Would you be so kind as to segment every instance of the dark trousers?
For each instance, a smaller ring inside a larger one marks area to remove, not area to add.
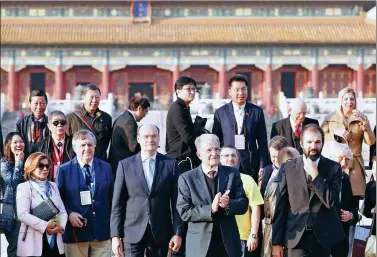
[[[10,257],[17,257],[17,250],[18,238],[20,227],[21,222],[17,220],[16,221],[13,226],[12,230],[8,233],[4,233],[7,241],[8,243],[7,252],[7,256]]]
[[[242,252],[242,257],[260,257],[261,255],[261,250],[263,246],[262,243],[262,239],[260,236],[258,239],[258,248],[251,252],[248,251],[247,242],[246,240],[241,240]]]
[[[53,248],[51,250],[51,248],[47,239],[46,233],[44,233],[43,236],[43,248],[41,257],[65,257],[65,254],[59,254],[59,251],[57,246],[56,237],[55,238],[55,243]]]
[[[141,240],[137,243],[132,243],[124,242],[124,251],[125,257],[144,257],[144,253],[146,253],[145,257],[166,257],[168,252],[169,242],[165,244],[156,244],[152,234],[150,225],[148,224],[145,232]]]
[[[302,236],[302,237],[296,247],[292,249],[293,248],[285,248],[284,251],[284,257],[328,257],[330,256],[331,248],[323,248],[318,242],[315,236],[313,230],[309,231],[305,230]]]
[[[228,257],[221,235],[216,235],[212,234],[212,236],[210,244],[206,257]]]

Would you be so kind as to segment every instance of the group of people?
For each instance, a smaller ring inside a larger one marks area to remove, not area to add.
[[[197,116],[194,122],[190,112],[190,103],[194,100],[197,89],[196,81],[192,77],[181,76],[175,83],[176,100],[168,110],[166,126],[166,155],[159,153],[160,139],[160,128],[153,124],[137,124],[146,116],[151,105],[147,98],[135,97],[130,100],[129,108],[113,122],[110,115],[99,109],[101,90],[93,84],[87,85],[83,93],[84,104],[76,111],[67,115],[58,110],[50,112],[48,118],[45,112],[49,100],[42,90],[32,90],[29,100],[32,114],[18,121],[16,131],[8,134],[5,141],[1,162],[2,215],[13,217],[11,229],[2,228],[9,244],[7,251],[9,257],[19,256],[116,257],[157,257],[176,256],[199,257],[309,256],[318,257],[332,256],[346,257],[349,252],[349,230],[357,223],[359,200],[365,197],[364,216],[375,219],[375,183],[373,179],[367,184],[361,149],[363,141],[373,147],[375,136],[365,115],[357,110],[355,92],[347,87],[339,93],[339,108],[326,116],[320,128],[318,120],[306,118],[306,103],[301,99],[296,99],[290,108],[290,116],[273,124],[269,142],[262,108],[247,101],[248,81],[243,75],[235,74],[228,82],[231,101],[215,111],[212,133],[205,129],[206,119]],[[54,218],[46,219],[46,213],[41,213],[41,206],[45,212],[56,210]],[[375,150],[370,159],[375,163]]]

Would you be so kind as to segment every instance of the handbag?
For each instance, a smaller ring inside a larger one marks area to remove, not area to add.
[[[373,218],[372,225],[370,230],[368,238],[366,240],[365,254],[363,255],[366,257],[376,257],[376,236],[374,235],[372,235],[372,233],[375,222],[376,217],[374,213]]]
[[[30,214],[36,217],[45,221],[48,221],[52,219],[59,214],[60,210],[57,207],[49,197],[45,198],[38,190],[35,190],[41,197],[44,201],[32,209],[31,208],[31,200],[30,203],[30,207],[31,211]],[[25,241],[29,225],[28,227],[27,225],[22,241]],[[29,182],[31,192],[31,198],[29,199],[32,199],[33,186],[31,184],[29,180]]]
[[[16,220],[15,217],[14,206],[10,204],[5,204],[1,198],[0,201],[0,234],[10,233]],[[4,207],[8,207],[9,205],[9,209]],[[4,209],[8,209],[8,211],[6,210]]]
[[[352,257],[364,257],[365,250],[366,246],[366,240],[370,231],[368,227],[363,225],[359,223],[356,227],[355,225],[355,233],[353,246],[352,253]]]

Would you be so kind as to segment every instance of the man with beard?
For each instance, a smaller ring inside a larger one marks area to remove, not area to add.
[[[107,148],[108,148],[112,133],[112,120],[111,116],[107,113],[99,109],[99,106],[101,97],[101,93],[100,89],[96,86],[92,84],[88,84],[83,91],[83,97],[84,103],[78,112],[76,111],[67,115],[67,121],[69,125],[68,135],[72,137],[75,132],[84,129],[90,130],[96,136],[96,140],[95,157],[105,161],[107,161]]]
[[[279,192],[277,192],[277,200],[274,219],[272,237],[272,242],[273,248],[272,253],[273,257],[282,257],[284,248],[284,256],[293,257],[300,257],[304,256],[315,257],[325,257],[330,256],[331,246],[344,238],[344,235],[336,208],[334,207],[339,200],[339,195],[341,188],[342,170],[339,164],[321,155],[324,139],[324,133],[318,125],[313,124],[309,124],[302,129],[300,141],[304,154],[300,157],[286,163],[280,167],[281,175],[281,179],[279,182]]]
[[[311,124],[315,124],[319,125],[318,120],[309,118],[306,118],[307,106],[304,100],[300,98],[297,98],[291,103],[290,108],[290,115],[286,118],[278,121],[272,124],[271,134],[270,139],[278,135],[285,137],[288,141],[289,145],[297,149],[301,155],[303,152],[300,143],[300,136],[302,129],[305,125]]]

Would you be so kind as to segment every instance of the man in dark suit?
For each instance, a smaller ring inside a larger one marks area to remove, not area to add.
[[[290,113],[289,117],[273,123],[271,131],[270,139],[278,135],[285,137],[288,141],[290,146],[294,147],[298,150],[300,154],[304,154],[302,148],[300,144],[300,134],[304,126],[310,124],[314,124],[319,125],[318,120],[309,118],[306,117],[307,107],[305,102],[303,99],[297,98],[292,103],[290,106]]]
[[[176,159],[157,153],[159,142],[159,130],[155,125],[147,124],[139,128],[137,139],[141,147],[140,153],[119,162],[115,185],[111,216],[111,226],[112,248],[115,256],[123,256],[123,249],[126,257],[143,257],[146,250],[146,257],[166,257],[170,247],[173,251],[178,251],[181,245],[183,233],[183,223],[176,209],[176,205],[178,190],[178,178],[180,174]],[[123,246],[120,238],[123,238]]]
[[[273,257],[282,257],[284,247],[284,256],[293,257],[300,257],[304,256],[313,257],[325,257],[330,255],[332,245],[342,240],[344,237],[336,204],[339,200],[339,195],[341,188],[342,173],[341,166],[337,163],[322,156],[321,154],[324,138],[324,133],[318,125],[310,124],[304,127],[301,133],[301,143],[304,153],[303,155],[295,159],[284,164],[280,167],[281,175],[273,225],[272,239],[273,251]]]
[[[114,180],[116,171],[119,161],[138,153],[140,150],[140,146],[137,141],[137,123],[144,118],[147,114],[150,106],[150,101],[146,98],[134,97],[130,100],[129,108],[116,119],[113,126],[113,130],[110,148],[109,161],[112,167]]]
[[[198,156],[202,163],[198,168],[189,171],[181,175],[178,183],[179,187],[177,205],[177,209],[183,221],[188,222],[188,229],[186,241],[186,256],[191,257],[237,257],[242,255],[240,236],[235,218],[235,215],[240,215],[245,214],[248,208],[248,200],[245,194],[239,172],[235,168],[219,165],[220,155],[220,144],[217,136],[210,134],[203,134],[195,140]]]
[[[73,135],[72,144],[76,154],[76,158],[59,166],[57,180],[58,187],[69,218],[63,237],[66,255],[71,257],[92,256],[111,256],[110,230],[110,221],[111,203],[113,192],[113,182],[111,168],[110,164],[94,157],[96,144],[96,137],[90,130],[79,130]],[[77,243],[80,243],[79,248]]]
[[[267,136],[265,120],[263,110],[259,107],[246,101],[248,92],[247,87],[248,83],[247,78],[242,75],[236,74],[230,78],[228,83],[229,91],[232,101],[225,105],[215,111],[213,128],[212,132],[220,139],[220,146],[229,145],[234,146],[239,150],[241,161],[240,172],[253,176],[254,181],[258,181],[258,175],[259,171],[269,164],[267,144]]]
[[[181,76],[175,83],[175,90],[177,97],[177,99],[170,107],[167,114],[166,125],[166,151],[168,155],[178,160],[181,173],[191,169],[199,164],[196,155],[196,150],[194,142],[195,138],[195,127],[191,117],[189,104],[195,99],[195,95],[197,90],[196,86],[196,82],[192,77]]]

